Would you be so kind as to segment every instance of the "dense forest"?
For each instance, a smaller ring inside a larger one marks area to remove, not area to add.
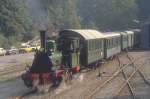
[[[81,29],[79,28],[86,29],[84,28],[93,29],[97,29],[101,31],[125,30],[127,29],[136,28],[138,27],[145,22],[149,21],[150,19],[150,5],[149,7],[150,1],[148,0],[0,0],[0,5],[1,3],[0,10],[0,47],[5,47],[11,45],[18,45],[19,42],[26,41],[33,38],[33,37],[39,33],[37,33],[39,29],[47,29],[51,32],[55,32],[61,30],[61,29],[72,28]]]

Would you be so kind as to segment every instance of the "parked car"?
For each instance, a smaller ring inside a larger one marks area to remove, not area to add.
[[[33,52],[33,48],[29,46],[23,46],[25,47],[21,47],[19,50],[19,53],[26,53]]]
[[[6,54],[6,50],[4,48],[0,48],[0,56],[5,56]]]
[[[16,54],[20,52],[19,51],[16,47],[13,46],[7,49],[6,50],[6,55]]]

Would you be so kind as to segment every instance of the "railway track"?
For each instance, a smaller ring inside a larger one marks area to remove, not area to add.
[[[14,66],[1,70],[0,71],[0,76],[8,75],[14,73],[20,72],[25,70],[25,66],[19,65],[15,66]]]
[[[14,97],[14,99],[20,99],[30,95],[36,93],[38,91],[36,90],[32,90],[30,91],[25,93],[19,96]]]
[[[128,82],[128,78],[124,70],[121,71],[124,78],[125,79],[128,86],[129,90],[133,97],[135,99],[135,95],[132,87],[129,81]],[[123,64],[122,64],[120,59],[119,58],[118,56],[117,59],[119,63],[119,68],[123,67]],[[116,99],[115,97],[114,99]]]
[[[134,76],[137,72],[141,74],[142,74],[143,78],[144,77],[142,73],[141,73],[139,69],[145,64],[148,59],[149,61],[150,56],[149,58],[149,55],[144,55],[133,60],[130,58],[130,60],[129,57],[128,53],[127,56],[128,54],[128,59],[131,61],[127,64],[126,65],[122,65],[120,61],[121,60],[117,60],[119,61],[119,69],[111,76],[105,81],[102,83],[97,83],[97,84],[94,90],[91,91],[90,94],[89,93],[85,99],[93,99],[91,98],[95,95],[103,88],[108,84],[114,79],[121,73],[122,73],[125,80],[125,81],[122,85],[120,89],[119,89],[117,93],[119,94],[115,96],[114,99],[117,99],[117,97],[122,90],[126,87],[127,84],[129,89],[133,97],[133,99],[137,99],[136,98],[135,94],[130,83],[130,81]],[[135,69],[131,74],[128,78],[126,74],[125,75],[124,69],[131,65],[132,65],[136,62],[141,61],[139,60],[143,58],[147,59],[141,64],[139,65],[141,66],[135,66],[134,65]]]
[[[110,77],[105,81],[103,82],[105,83],[99,83],[96,85],[96,89],[91,91],[89,95],[88,93],[88,96],[85,98],[83,99],[92,99],[93,96],[97,93],[104,87],[109,83],[116,77],[119,77],[117,76],[121,73],[124,75],[125,81],[122,85],[122,87],[116,92],[118,93],[114,98],[114,99],[118,99],[117,98],[120,93],[126,86],[127,84],[130,89],[130,91],[133,97],[135,97],[134,99],[136,99],[135,93],[134,92],[130,83],[130,81],[137,72],[138,71],[141,66],[142,68],[142,64],[136,68],[136,70],[129,76],[131,77],[127,77],[127,75],[123,73],[125,68],[134,63],[138,61],[142,58],[145,57],[149,57],[145,55],[142,56],[137,58],[131,61],[129,61],[131,62],[125,65],[123,67],[120,61],[119,65],[119,69]],[[15,99],[19,99],[27,96],[33,93],[33,91],[29,92],[23,94],[16,97],[15,98]]]
[[[134,58],[127,53],[127,57],[132,64],[131,67],[132,65],[133,69],[135,69],[130,75],[127,79],[127,76],[124,71],[122,71],[123,77],[124,75],[125,82],[120,85],[122,85],[118,91],[117,94],[113,99],[117,99],[120,94],[126,86],[127,84],[128,86],[128,87],[133,99],[137,99],[137,97],[134,91],[133,92],[133,87],[132,87],[130,82],[136,73],[138,73],[141,77],[145,83],[146,84],[149,86],[150,86],[150,82],[148,82],[143,74],[140,70],[140,68],[144,66],[150,59],[150,58],[146,59],[143,63],[140,64],[136,67],[133,61],[131,60]],[[118,62],[121,64],[118,66],[122,66],[121,62],[118,58]]]

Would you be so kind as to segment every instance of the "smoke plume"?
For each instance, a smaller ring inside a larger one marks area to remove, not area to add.
[[[45,5],[41,2],[44,0],[25,0],[26,2],[27,9],[29,13],[29,14],[31,17],[33,21],[38,27],[40,29],[47,29],[48,24],[49,20],[48,15],[48,10],[47,6],[43,6]]]

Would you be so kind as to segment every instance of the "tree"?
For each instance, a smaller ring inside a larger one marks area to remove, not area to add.
[[[150,0],[137,0],[137,2],[139,10],[138,14],[138,18],[140,21],[140,22],[144,23],[142,22],[150,21],[150,8],[149,3],[150,5]]]
[[[52,0],[52,1],[48,3],[50,3],[49,8],[49,16],[52,21],[52,24],[56,27],[58,28],[56,29],[74,28],[78,28],[82,27],[80,25],[80,21],[76,11],[76,4],[74,0]]]
[[[31,21],[30,21],[25,9],[24,1],[22,0],[0,0],[0,5],[1,3],[0,10],[0,32],[4,34],[3,35],[7,37],[8,38],[10,36],[16,36],[17,39],[15,40],[21,40],[23,37],[23,33],[25,33],[31,29],[30,26],[31,28]]]
[[[35,21],[36,24],[41,27],[40,25],[42,24],[45,28],[49,27],[47,28],[54,30],[52,29],[58,30],[66,28],[80,28],[80,21],[76,11],[76,5],[74,0],[26,0],[28,1],[28,5],[30,9],[29,9],[32,16]],[[51,26],[53,27],[50,27]]]
[[[82,18],[83,18],[82,23],[84,25],[89,24],[90,20],[91,21],[101,30],[118,30],[131,28],[133,24],[133,20],[136,19],[137,7],[135,0],[80,0],[80,1],[78,0],[79,4],[78,3],[79,8],[78,10]]]

